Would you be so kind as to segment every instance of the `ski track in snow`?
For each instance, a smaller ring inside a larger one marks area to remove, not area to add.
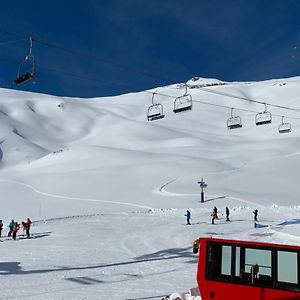
[[[7,179],[0,178],[0,181],[5,182],[16,184],[23,186],[33,191],[38,194],[48,197],[57,198],[75,201],[81,201],[98,202],[129,206],[141,208],[149,210],[154,210],[154,208],[147,206],[141,205],[125,202],[112,201],[100,199],[85,198],[65,196],[61,195],[53,194],[44,192],[37,189],[33,186],[19,181]],[[168,181],[153,192],[159,194],[166,196],[199,196],[199,194],[176,193],[165,191],[165,187],[179,179],[177,178]],[[239,201],[256,207],[265,208],[266,206],[247,200],[241,198],[229,196],[222,196],[222,197]],[[270,226],[269,230],[271,229],[278,234],[283,235],[295,239],[299,239],[298,235],[288,234],[281,232],[281,228],[273,228],[276,226]],[[133,255],[134,253],[127,247],[124,245],[126,244],[125,240],[122,240],[122,248],[127,252]],[[59,219],[65,219],[74,217],[76,216],[67,216],[69,217],[56,218]],[[88,216],[93,216],[92,214]]]
[[[154,193],[160,194],[166,196],[199,196],[199,193],[196,194],[180,193],[169,192],[164,189],[170,184],[179,179],[177,178],[175,179],[169,180],[169,181],[165,183],[160,187],[155,190]],[[240,198],[229,196],[211,196],[214,198],[228,198],[252,205],[257,207],[257,206],[262,208],[266,207],[266,206],[247,200]]]
[[[199,194],[192,194],[176,193],[165,191],[165,188],[170,184],[179,179],[177,178],[170,180],[165,183],[159,188],[155,190],[155,194],[156,193],[166,196],[199,196]],[[300,238],[299,236],[291,234],[292,233],[286,234],[288,233],[281,232],[282,228],[279,228],[278,225],[269,225],[268,227],[268,231],[272,230],[274,233],[282,235],[293,239],[294,240],[299,240]],[[222,196],[222,198],[226,198],[239,201],[243,203],[249,204],[249,205],[261,208],[266,208],[266,206],[264,205],[259,204],[255,202],[236,197],[230,196]],[[281,212],[281,213],[284,217],[285,220],[287,216],[287,215]]]
[[[230,198],[231,199],[240,201],[244,203],[250,204],[250,205],[262,208],[265,208],[266,206],[259,204],[258,203],[247,200],[241,198],[229,196],[225,196],[226,198]]]
[[[5,182],[17,184],[25,187],[33,191],[38,194],[45,196],[54,198],[58,198],[67,200],[80,201],[99,202],[113,204],[128,206],[136,207],[150,210],[154,209],[152,207],[131,203],[126,202],[112,201],[100,199],[87,198],[73,197],[60,195],[48,193],[41,191],[37,189],[33,186],[25,183],[13,180],[0,178],[0,181]]]
[[[153,191],[153,193],[158,194],[165,196],[199,196],[199,194],[194,194],[180,193],[176,193],[165,191],[165,187],[170,184],[178,180],[178,178],[174,179],[173,179],[169,181],[168,181],[158,188]]]
[[[292,239],[293,241],[297,242],[297,245],[299,245],[299,243],[300,237],[296,235],[290,233],[282,232],[281,233],[282,228],[278,229],[280,228],[274,228],[270,227],[269,231],[273,232],[278,235],[281,235],[290,240]]]

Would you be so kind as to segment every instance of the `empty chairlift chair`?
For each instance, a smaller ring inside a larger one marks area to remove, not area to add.
[[[32,42],[33,42],[32,38],[29,38],[30,42],[30,48],[29,53],[25,58],[20,64],[19,66],[17,78],[13,81],[18,85],[20,85],[25,83],[33,79],[36,74],[35,67],[35,60],[33,55],[32,54]]]
[[[279,133],[287,133],[291,132],[291,124],[283,121],[284,117],[282,115],[282,121],[280,125],[278,127]]]
[[[228,129],[232,129],[241,128],[242,126],[242,121],[241,117],[237,116],[234,116],[233,113],[233,108],[231,108],[231,116],[227,121],[227,127]]]
[[[177,97],[174,102],[174,107],[173,111],[174,113],[178,113],[190,110],[192,109],[192,99],[191,95],[187,94],[187,84],[185,84],[185,91],[184,95]]]
[[[267,110],[267,106],[265,103],[265,111],[257,114],[255,118],[255,121],[256,125],[262,125],[267,124],[272,122],[272,116],[270,112],[268,111]]]
[[[166,116],[163,113],[163,108],[162,104],[158,103],[154,103],[154,97],[156,93],[153,93],[152,98],[152,105],[148,108],[147,117],[148,121],[152,121],[164,118]]]

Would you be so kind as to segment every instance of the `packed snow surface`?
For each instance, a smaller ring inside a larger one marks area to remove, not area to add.
[[[233,83],[211,79],[195,78],[188,82],[188,92],[193,98],[193,110],[180,114],[173,114],[174,98],[184,94],[186,88],[182,84],[162,87],[149,91],[112,97],[89,99],[75,99],[0,89],[0,157],[1,161],[0,178],[0,216],[4,224],[1,241],[0,282],[0,299],[99,299],[124,300],[159,299],[174,292],[185,293],[192,287],[197,286],[196,277],[197,256],[191,252],[194,239],[203,236],[293,244],[299,244],[300,192],[299,180],[300,162],[300,77],[261,82]],[[21,229],[16,241],[6,240],[7,226],[11,219],[21,222],[28,217],[33,220],[31,240],[23,238]],[[147,109],[151,104],[152,92],[156,92],[155,103],[163,103],[165,118],[152,122],[146,121]],[[265,111],[265,105],[247,99],[293,108],[289,110],[268,105],[267,110],[272,113],[272,124],[255,126],[255,114]],[[225,127],[233,106],[235,115],[241,116],[244,127],[230,131]],[[292,125],[292,133],[279,134],[278,129],[283,118]],[[202,177],[208,186],[205,190],[205,203],[200,203],[200,188],[198,182]],[[214,206],[218,207],[220,218],[215,225],[210,225],[210,214]],[[259,209],[258,218],[262,228],[253,228],[253,209]],[[191,226],[186,225],[185,215],[187,208],[192,212]],[[226,205],[230,208],[232,222],[226,222],[224,215]]]

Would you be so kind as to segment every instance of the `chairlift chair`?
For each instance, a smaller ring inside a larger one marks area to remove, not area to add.
[[[30,48],[29,53],[25,58],[20,64],[19,66],[17,78],[13,81],[18,85],[20,85],[25,83],[31,80],[36,75],[35,66],[35,60],[33,55],[32,54],[32,39],[31,37],[29,38],[30,42]]]
[[[240,116],[233,116],[233,107],[231,110],[231,116],[227,121],[227,127],[228,129],[232,129],[241,128],[242,126],[242,120]]]
[[[192,96],[188,94],[187,93],[187,84],[185,84],[185,91],[184,95],[177,97],[174,102],[174,107],[173,111],[174,113],[178,113],[190,110],[192,109]]]
[[[268,110],[267,112],[267,107],[265,103],[265,111],[263,112],[258,113],[255,118],[255,121],[256,125],[262,125],[267,124],[272,122],[272,116],[270,112]]]
[[[278,129],[279,133],[287,133],[291,132],[291,124],[287,122],[285,122],[283,121],[284,117],[282,117],[282,121],[280,125],[279,124]]]
[[[154,97],[156,93],[153,93],[152,98],[152,105],[148,108],[147,117],[148,121],[152,121],[164,118],[166,116],[163,113],[163,108],[162,104],[158,103],[154,103]]]

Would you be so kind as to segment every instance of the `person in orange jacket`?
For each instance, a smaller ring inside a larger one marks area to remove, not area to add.
[[[20,229],[20,224],[19,226],[18,222],[15,222],[13,229],[13,231],[12,236],[15,241],[16,239],[16,235],[19,229]]]
[[[197,254],[199,250],[200,246],[200,239],[196,239],[193,243],[193,253]]]

